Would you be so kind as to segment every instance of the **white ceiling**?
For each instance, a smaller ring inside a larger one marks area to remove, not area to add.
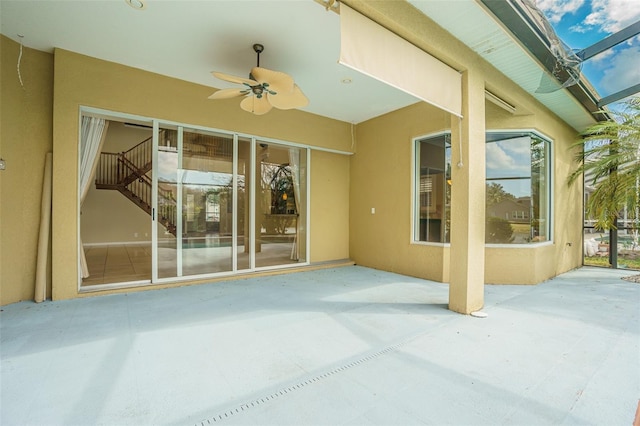
[[[22,42],[27,47],[50,52],[56,47],[200,84],[216,88],[235,87],[211,76],[210,71],[217,71],[245,77],[256,63],[256,55],[252,48],[253,43],[261,43],[266,47],[260,58],[261,66],[291,74],[310,100],[310,104],[302,110],[348,122],[356,123],[416,102],[417,99],[338,64],[340,45],[340,17],[311,0],[284,1],[246,0],[171,1],[147,0],[146,10],[134,10],[123,0],[44,0],[1,0],[0,5],[1,33],[18,42],[23,34]],[[348,78],[352,84],[341,83]]]
[[[200,84],[216,88],[235,87],[210,75],[211,70],[244,77],[256,63],[256,56],[252,48],[253,43],[262,43],[266,48],[260,59],[261,66],[291,74],[310,100],[310,104],[302,110],[351,123],[357,123],[419,101],[414,97],[338,64],[340,45],[340,20],[338,15],[312,0],[146,0],[146,10],[134,10],[123,0],[0,0],[0,29],[2,34],[19,42],[21,33],[23,45],[48,52],[56,47]],[[445,2],[436,0],[408,0],[417,10],[433,19],[575,128],[580,130],[593,122],[593,116],[565,89],[549,94],[534,93],[544,72],[539,62],[476,0],[461,0]],[[341,82],[346,79],[352,80],[350,85]]]

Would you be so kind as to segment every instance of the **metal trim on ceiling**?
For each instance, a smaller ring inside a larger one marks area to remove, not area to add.
[[[565,69],[556,69],[557,59],[551,50],[549,40],[517,2],[510,0],[505,1],[479,0],[498,20],[502,22],[513,35],[533,56],[550,75],[557,75],[558,80],[564,81],[572,77]],[[576,83],[565,88],[597,121],[604,121],[609,119],[609,115],[601,110],[598,104],[598,98],[595,92],[581,79]]]

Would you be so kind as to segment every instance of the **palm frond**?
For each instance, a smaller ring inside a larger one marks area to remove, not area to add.
[[[570,147],[575,150],[574,160],[578,167],[570,173],[567,184],[572,185],[581,176],[585,176],[585,184],[594,188],[586,204],[586,214],[595,220],[597,229],[615,229],[615,220],[621,211],[625,209],[637,212],[640,201],[640,98],[634,98],[626,103],[626,108],[620,112],[609,112],[614,118],[608,121],[595,124],[581,133],[579,140]]]

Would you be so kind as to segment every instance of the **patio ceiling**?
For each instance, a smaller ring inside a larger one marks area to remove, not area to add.
[[[49,0],[45,1],[1,0],[0,5],[1,33],[17,42],[19,33],[25,46],[44,51],[52,51],[56,47],[195,83],[215,88],[238,87],[215,78],[209,72],[214,71],[245,77],[256,64],[256,55],[252,48],[253,43],[262,43],[266,48],[259,58],[262,67],[289,73],[311,101],[303,110],[330,118],[356,123],[417,102],[416,98],[338,64],[340,45],[340,17],[312,0],[296,1],[217,0],[205,1],[162,1],[148,0],[146,10],[133,10],[124,0],[82,1]]]
[[[146,10],[134,10],[123,1],[67,1],[57,0],[37,1],[3,0],[0,4],[1,30],[4,35],[34,49],[51,51],[56,47],[200,84],[217,88],[234,87],[211,76],[213,70],[244,77],[255,64],[256,58],[251,45],[257,42],[266,45],[261,58],[261,66],[290,73],[312,102],[302,110],[347,122],[357,123],[416,102],[416,98],[338,64],[340,44],[339,15],[327,11],[315,1],[148,1]],[[587,108],[596,101],[590,97],[588,83],[580,82],[579,90],[565,89],[545,94],[535,93],[546,67],[478,0],[463,0],[447,3],[447,7],[442,7],[442,2],[427,0],[407,0],[413,5],[471,48],[577,130],[581,130],[595,120]]]
[[[438,2],[427,0],[407,0],[415,7],[443,27],[486,60],[579,132],[596,121],[593,115],[598,109],[594,90],[588,82],[584,80],[573,86],[548,93],[536,93],[542,81],[548,80],[550,75],[548,64],[554,59],[546,44],[523,19],[510,1],[471,0],[448,2],[446,9]],[[533,44],[538,51],[532,49]]]

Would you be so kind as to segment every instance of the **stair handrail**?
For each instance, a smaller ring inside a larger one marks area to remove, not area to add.
[[[152,155],[151,143],[154,138],[150,137],[142,141],[127,151],[117,153],[107,152],[101,152],[99,164],[96,174],[95,183],[105,189],[117,189],[146,211],[151,213],[152,186],[152,180],[147,174],[152,164]],[[158,205],[158,219],[174,236],[176,232],[177,208],[177,202],[171,190],[165,189],[158,185],[157,194],[164,202]]]
[[[123,164],[129,171],[128,177],[132,175],[139,179],[143,179],[150,187],[152,183],[150,178],[145,174],[147,173],[142,171],[130,160],[124,156],[124,153],[120,153],[119,159]]]
[[[131,171],[131,173],[138,177],[139,182],[141,178],[143,183],[149,187],[152,187],[152,180],[148,175],[140,173],[139,169],[136,169],[134,164],[125,157],[121,157],[120,159],[125,167]],[[173,201],[175,204],[175,200],[173,196],[173,191],[158,187],[158,194],[163,198],[168,201]],[[135,191],[132,191],[136,196]]]
[[[120,153],[139,169],[144,169],[152,164],[152,143],[153,137],[149,137],[126,151]]]

